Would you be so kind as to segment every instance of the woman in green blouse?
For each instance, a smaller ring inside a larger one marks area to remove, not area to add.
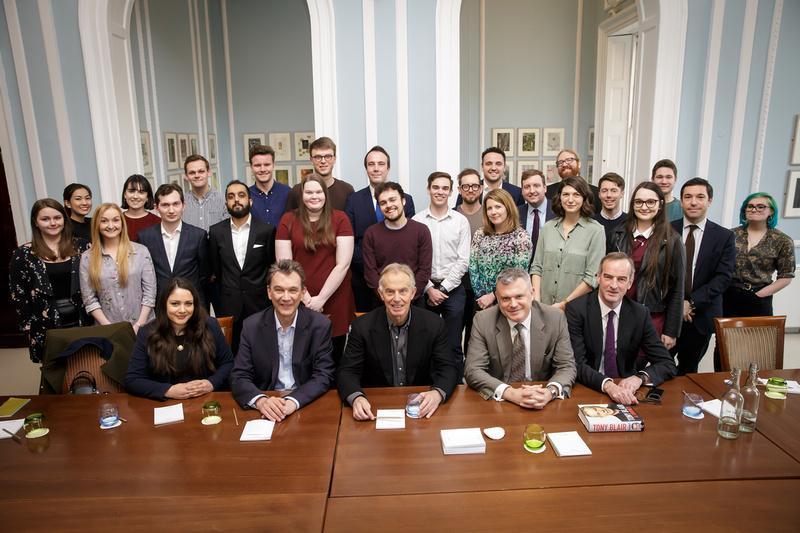
[[[606,248],[605,232],[602,225],[593,219],[594,209],[590,200],[592,193],[586,181],[580,177],[567,177],[562,180],[559,192],[554,198],[552,209],[556,216],[545,224],[540,234],[530,272],[536,300],[558,308],[563,311],[566,303],[592,290],[597,286],[596,273]]]

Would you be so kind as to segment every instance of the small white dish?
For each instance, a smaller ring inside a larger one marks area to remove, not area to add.
[[[493,440],[499,440],[505,437],[505,430],[501,427],[491,427],[483,429],[483,433],[489,438]]]
[[[122,421],[118,419],[116,423],[110,426],[105,426],[99,425],[100,429],[105,430],[115,428],[120,426],[121,424],[122,426]]]
[[[529,453],[538,454],[543,453],[547,448],[546,444],[543,444],[540,448],[536,449],[532,449],[527,446],[523,443],[523,449]]]

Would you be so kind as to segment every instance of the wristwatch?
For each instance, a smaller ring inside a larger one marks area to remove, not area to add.
[[[553,399],[558,398],[559,396],[559,391],[558,387],[552,384],[548,384],[546,388],[550,391]]]

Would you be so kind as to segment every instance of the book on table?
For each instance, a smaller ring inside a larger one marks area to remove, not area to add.
[[[626,406],[621,404],[580,404],[578,407],[578,415],[588,432],[623,432],[644,431],[644,422],[640,415],[630,406]]]

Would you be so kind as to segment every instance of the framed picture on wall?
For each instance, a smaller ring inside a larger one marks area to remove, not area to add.
[[[179,167],[183,167],[182,166],[189,154],[190,145],[189,144],[189,134],[181,133],[178,136],[178,159]]]
[[[208,134],[208,159],[211,164],[215,164],[218,162],[217,155],[217,138],[216,134]]]
[[[190,155],[200,154],[199,142],[199,138],[197,134],[189,134],[189,145]]]
[[[244,160],[249,162],[249,156],[251,148],[258,145],[262,145],[266,144],[266,135],[263,133],[244,133],[243,136],[243,154]]]
[[[273,172],[274,179],[278,182],[289,186],[293,186],[292,175],[292,171],[293,167],[286,165],[275,165]]]
[[[786,218],[793,218],[800,217],[800,171],[789,171],[789,181],[787,185],[787,197],[783,216]]]
[[[800,115],[796,116],[794,134],[792,146],[792,153],[790,161],[790,165],[800,165]]]
[[[538,156],[540,152],[540,128],[519,128],[517,131],[518,136],[517,157],[529,157]]]
[[[253,185],[255,182],[254,176],[252,170],[252,169],[249,164],[245,164],[245,182],[246,182],[248,186]]]
[[[594,155],[594,149],[595,131],[594,127],[590,127],[588,131],[587,155],[592,156]]]
[[[543,156],[555,157],[564,147],[565,128],[543,128]]]
[[[269,145],[275,150],[275,161],[292,161],[292,156],[291,137],[290,133],[269,133]]]
[[[295,161],[301,161],[308,160],[310,155],[309,148],[314,139],[314,132],[294,132]]]
[[[514,128],[493,128],[491,140],[492,146],[503,150],[507,157],[514,157]]]
[[[534,169],[539,170],[540,168],[540,162],[537,160],[517,160],[517,174],[521,180],[523,172]]]
[[[595,181],[593,180],[594,174],[593,163],[593,159],[588,159],[586,162],[586,175],[584,176],[588,183],[592,184]]]
[[[183,187],[183,186],[182,182],[184,177],[183,173],[174,173],[168,175],[167,180],[168,183],[177,185]]]
[[[555,160],[547,160],[542,162],[542,170],[545,176],[547,186],[560,180],[560,176],[558,175],[557,168]]]
[[[312,165],[296,165],[296,182],[299,183],[307,176],[313,173],[314,169]]]
[[[164,145],[166,154],[167,166],[168,171],[181,167],[178,161],[179,155],[178,150],[177,137],[177,133],[164,133],[165,141]]]
[[[515,180],[514,163],[511,161],[507,161],[505,168],[504,178],[503,179],[507,182],[512,184],[519,185]]]
[[[155,191],[157,188],[157,184],[153,174],[152,173],[150,174],[146,174],[144,175],[147,180],[150,184],[152,190]]]
[[[209,181],[212,189],[222,192],[221,187],[220,180],[219,171],[218,167],[211,167],[211,176]]]
[[[141,153],[143,165],[143,173],[145,174],[153,172],[152,147],[151,144],[151,137],[149,131],[140,130]]]

